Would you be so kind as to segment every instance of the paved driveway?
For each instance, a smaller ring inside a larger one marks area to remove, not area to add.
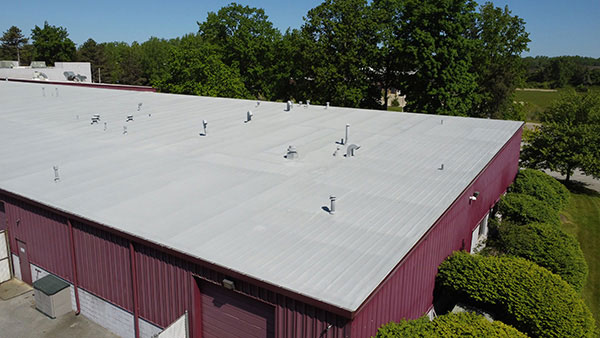
[[[0,289],[5,288],[8,286],[19,288],[26,288],[22,291],[18,292],[23,294],[11,298],[7,300],[0,299],[0,337],[5,338],[68,338],[91,337],[105,337],[109,338],[118,337],[82,316],[77,316],[72,312],[66,314],[55,319],[52,319],[35,309],[33,290],[25,291],[31,288],[16,279],[5,283],[15,283],[11,285],[0,284]]]

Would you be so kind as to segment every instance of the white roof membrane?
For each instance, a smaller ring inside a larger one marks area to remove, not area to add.
[[[59,96],[55,95],[55,86],[47,86],[43,97],[41,85],[0,81],[0,188],[160,244],[266,282],[350,311],[356,310],[521,126],[518,122],[317,106],[295,106],[290,112],[284,111],[287,104],[230,99],[59,86]],[[354,157],[344,157],[347,145],[336,144],[344,135],[347,122],[350,126],[349,141],[361,146]],[[283,158],[289,145],[296,147],[300,158],[293,160]],[[335,215],[326,212],[330,194],[337,197]],[[208,121],[207,136],[201,136],[203,119]],[[92,114],[101,114],[100,123],[91,124]],[[53,166],[58,166],[60,181],[55,182]],[[247,110],[253,111],[252,121],[245,123]],[[134,122],[125,122],[129,114],[134,114]],[[338,155],[332,155],[339,145]]]

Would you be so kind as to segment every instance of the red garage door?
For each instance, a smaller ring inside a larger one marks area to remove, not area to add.
[[[203,337],[208,338],[267,338],[274,337],[274,308],[269,305],[213,284],[201,282],[202,306],[202,325]]]

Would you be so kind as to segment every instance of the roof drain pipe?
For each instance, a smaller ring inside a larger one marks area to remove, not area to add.
[[[76,304],[76,315],[80,315],[80,303],[78,287],[77,267],[76,263],[75,248],[74,240],[72,223],[68,218],[67,220],[69,230],[71,253],[72,264],[72,268],[73,274],[72,279]]]
[[[330,204],[329,213],[333,215],[334,213],[335,215],[335,205],[336,197],[334,195],[330,195]]]
[[[131,278],[132,283],[133,303],[134,322],[135,334],[135,338],[140,338],[139,317],[138,292],[137,294],[137,277],[135,255],[135,249],[132,241],[129,241],[130,255]]]

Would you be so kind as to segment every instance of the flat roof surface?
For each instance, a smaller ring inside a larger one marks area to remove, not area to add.
[[[0,188],[160,244],[266,282],[350,311],[356,310],[521,126],[521,122],[503,121],[318,106],[295,106],[290,112],[285,112],[285,104],[243,100],[20,83],[0,82]],[[341,146],[337,156],[332,155],[344,135],[346,123],[351,124],[349,141],[361,146],[354,157],[344,157],[346,146]],[[299,158],[293,161],[283,158],[289,145],[297,147]],[[325,211],[330,195],[336,195],[336,213],[332,215]],[[202,120],[208,120],[208,136],[201,136]],[[91,124],[92,114],[100,114],[101,123]],[[55,183],[53,166],[58,166],[60,181]],[[245,123],[247,110],[254,112],[252,122]],[[125,122],[128,114],[134,114],[134,122]]]

